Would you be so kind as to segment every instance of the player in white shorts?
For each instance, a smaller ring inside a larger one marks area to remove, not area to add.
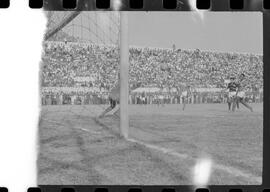
[[[244,99],[245,97],[245,92],[243,91],[239,91],[237,95],[240,99]]]
[[[234,107],[236,104],[236,100],[237,86],[238,86],[236,82],[235,81],[235,77],[230,77],[230,82],[227,87],[227,88],[229,91],[227,103],[228,103],[228,109],[230,112],[231,108],[232,103],[233,104],[232,111],[234,111],[235,107]]]
[[[236,103],[239,103],[240,103],[250,110],[252,113],[253,111],[253,110],[251,106],[247,104],[244,100],[245,96],[245,91],[244,93],[242,86],[240,85],[244,83],[243,82],[245,78],[245,74],[242,73],[239,77],[239,79],[237,85],[236,99]],[[239,108],[239,104],[238,104],[238,108]]]

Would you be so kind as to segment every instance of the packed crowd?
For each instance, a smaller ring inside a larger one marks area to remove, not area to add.
[[[159,87],[181,87],[181,84],[188,84],[192,87],[200,88],[201,87],[207,88],[215,87],[219,88],[224,87],[226,78],[227,80],[231,76],[237,76],[242,73],[246,74],[247,79],[245,87],[248,88],[261,88],[263,80],[263,69],[262,56],[247,54],[225,53],[219,53],[196,50],[188,50],[156,49],[144,49],[132,48],[130,51],[130,74],[131,82],[140,82],[143,86],[147,86],[149,84],[155,84]]]
[[[129,73],[129,85],[132,90],[139,87],[157,87],[163,89],[180,88],[188,85],[195,88],[224,88],[227,80],[231,76],[237,76],[242,73],[246,74],[245,89],[249,91],[257,91],[263,88],[263,62],[262,55],[230,53],[223,53],[195,50],[190,50],[150,48],[144,48],[132,47],[129,51],[129,58],[130,62]],[[102,89],[108,91],[117,83],[119,68],[119,51],[118,47],[93,44],[64,42],[45,42],[44,46],[41,87],[82,87]],[[77,82],[78,77],[89,77],[90,80]]]
[[[223,53],[209,52],[197,50],[180,50],[149,48],[130,48],[130,84],[132,87],[141,86],[174,87],[178,87],[182,84],[188,84],[194,87],[223,87],[225,79],[227,79],[232,75],[238,76],[241,73],[245,73],[248,81],[246,81],[248,87],[261,88],[263,85],[263,63],[261,55],[242,54],[232,53]],[[78,76],[92,76],[94,80],[83,85],[89,87],[102,87],[110,89],[114,85],[117,78],[119,59],[119,51],[117,47],[88,44],[70,43],[50,43],[45,43],[45,52],[43,58],[42,81],[42,86],[69,87],[75,86],[75,82],[74,78]]]
[[[119,56],[117,55],[118,50],[114,48],[110,47],[93,45],[86,44],[70,43],[46,43],[43,56],[42,77],[42,87],[72,87],[76,86],[75,77],[92,77],[93,81],[83,82],[78,86],[107,88],[108,89],[116,83],[115,81],[118,71]]]

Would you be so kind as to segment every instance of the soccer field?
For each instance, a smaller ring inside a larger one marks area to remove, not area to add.
[[[39,126],[39,139],[38,180],[39,184],[135,184],[182,185],[194,184],[194,177],[193,172],[195,165],[203,159],[207,159],[211,166],[211,172],[208,184],[260,184],[262,172],[263,110],[263,104],[252,104],[254,112],[250,112],[242,106],[234,113],[228,112],[225,104],[197,104],[193,105],[187,105],[186,110],[182,111],[182,105],[167,105],[163,107],[155,105],[130,105],[130,127],[128,140],[118,137],[119,130],[119,119],[115,116],[108,116],[102,119],[94,118],[106,107],[93,105],[83,106],[43,106]]]

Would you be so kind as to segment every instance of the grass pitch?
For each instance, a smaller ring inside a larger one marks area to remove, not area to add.
[[[194,184],[193,168],[200,159],[207,159],[211,161],[212,168],[208,184],[261,184],[262,166],[263,110],[262,104],[252,104],[254,112],[250,112],[242,106],[234,113],[228,112],[225,104],[196,104],[187,106],[186,110],[182,111],[182,105],[167,105],[163,107],[154,105],[130,105],[130,118],[129,141],[119,137],[119,119],[114,116],[108,116],[102,119],[95,118],[106,106],[43,106],[40,119],[39,134],[38,184],[72,184],[90,185],[101,184],[156,185],[185,185]]]

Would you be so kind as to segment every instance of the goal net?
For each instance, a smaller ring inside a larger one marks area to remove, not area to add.
[[[120,32],[120,13],[115,11],[107,12],[85,11],[47,11],[46,15],[48,19],[47,27],[47,31],[45,35],[44,48],[44,52],[42,60],[41,85],[42,106],[46,107],[53,105],[65,105],[68,110],[72,113],[77,113],[78,117],[82,117],[88,113],[95,117],[102,113],[110,104],[109,99],[110,90],[119,84],[120,60],[123,62],[128,61],[128,56],[121,58],[121,53],[128,54],[128,47],[124,45],[125,52],[121,51],[120,40],[121,39]],[[128,68],[124,68],[127,76]],[[118,111],[112,111],[110,115],[115,115],[113,113]],[[129,94],[125,94],[127,98]]]

